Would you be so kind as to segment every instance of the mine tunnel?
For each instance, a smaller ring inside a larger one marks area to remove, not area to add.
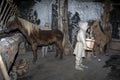
[[[120,80],[120,22],[120,1],[108,0],[1,0],[0,3],[0,80]],[[86,65],[87,67],[80,65],[82,64]],[[84,31],[85,26],[88,28]],[[79,64],[78,68],[75,64]],[[79,56],[80,53],[83,56]],[[75,53],[76,49],[78,51]],[[83,31],[83,33],[80,32]],[[80,51],[83,50],[83,52]],[[86,49],[85,47],[86,44]]]

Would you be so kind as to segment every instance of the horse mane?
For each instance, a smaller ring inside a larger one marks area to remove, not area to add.
[[[28,34],[29,35],[34,32],[34,31],[39,32],[40,28],[36,25],[24,19],[18,17],[18,19],[21,23],[23,27],[27,30]]]
[[[94,30],[97,26],[103,33],[104,35],[105,33],[105,32],[103,28],[102,27],[101,22],[97,19],[93,24],[91,27],[91,30]]]
[[[102,26],[101,22],[99,22],[99,26],[102,32],[105,34],[105,32]]]

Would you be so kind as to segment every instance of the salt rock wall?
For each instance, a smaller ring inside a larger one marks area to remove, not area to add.
[[[36,11],[39,19],[40,19],[40,23],[39,26],[42,27],[43,27],[45,23],[48,23],[50,27],[51,21],[52,5],[51,7],[52,3],[52,0],[41,0],[40,2],[38,1],[34,1],[36,2],[34,6],[32,7],[33,11]]]
[[[100,18],[103,13],[103,4],[98,2],[81,2],[78,0],[68,0],[68,9],[69,13],[70,13],[72,14],[68,17],[70,18],[76,13],[74,12],[78,12],[80,15],[81,22],[82,21],[84,21],[96,19]],[[51,26],[52,20],[52,6],[53,0],[34,0],[33,2],[34,4],[25,10],[20,12],[25,12],[25,11],[27,12],[23,15],[27,15],[24,17],[28,16],[32,16],[32,18],[33,19],[35,19],[33,20],[31,20],[31,18],[26,18],[33,23],[34,23],[40,26],[41,27],[43,27],[45,23],[49,23],[49,26]],[[36,23],[35,21],[40,21]],[[23,9],[25,9],[24,7]]]
[[[81,21],[86,21],[91,20],[100,19],[100,18],[103,13],[103,4],[98,2],[81,2],[73,0],[69,0],[68,6],[68,10],[71,14],[70,18],[71,17],[76,13],[74,12],[78,12],[80,16]]]

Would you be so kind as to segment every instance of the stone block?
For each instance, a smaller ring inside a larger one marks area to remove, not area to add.
[[[18,54],[24,54],[25,52],[24,37],[23,38],[22,34],[18,33],[16,34],[13,35],[13,36],[2,38],[0,41],[0,53],[2,56],[3,61],[7,69],[8,70],[9,70],[15,58],[16,57],[18,56],[16,56],[18,52]]]

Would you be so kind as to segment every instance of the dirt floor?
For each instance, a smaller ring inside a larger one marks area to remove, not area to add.
[[[110,56],[107,56],[103,55],[102,59],[103,60],[99,62],[96,58],[90,55],[89,54],[87,58],[85,58],[83,63],[88,66],[88,69],[84,69],[83,71],[79,71],[74,68],[75,64],[75,58],[72,54],[68,56],[63,56],[65,57],[61,60],[58,58],[53,57],[55,56],[55,52],[48,52],[47,56],[46,57],[42,57],[41,54],[41,49],[39,49],[38,52],[38,59],[35,65],[34,63],[33,65],[32,60],[32,53],[31,51],[27,51],[27,53],[19,56],[23,56],[29,60],[29,71],[24,75],[18,78],[18,80],[120,80],[120,76],[119,78],[116,78],[110,77],[111,69],[109,66],[104,68],[103,66],[107,64],[104,62],[110,58]]]

